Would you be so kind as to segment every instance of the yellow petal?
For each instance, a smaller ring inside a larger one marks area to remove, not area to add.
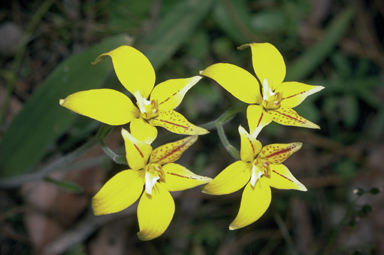
[[[297,151],[302,147],[302,143],[290,143],[288,144],[271,144],[263,147],[259,155],[259,157],[265,159],[271,164],[279,164],[286,160],[287,158]]]
[[[263,178],[267,181],[268,185],[274,188],[281,189],[293,189],[303,191],[307,191],[306,187],[295,178],[292,174],[287,167],[281,164],[277,164],[279,165],[272,165],[270,166],[271,170],[271,174],[270,178]]]
[[[281,86],[274,92],[280,92],[283,96],[280,103],[281,107],[286,108],[293,108],[300,104],[306,97],[319,91],[325,88],[322,86],[316,86],[308,85],[303,83],[295,82],[285,82],[281,84]]]
[[[158,102],[160,111],[166,111],[175,109],[181,102],[183,98],[187,91],[195,85],[202,77],[200,76],[194,76],[194,77],[182,79],[174,79],[168,80],[157,85],[153,90],[151,94],[151,101],[157,98]]]
[[[214,80],[218,83],[235,97],[244,102],[249,104],[253,104],[255,103],[259,104],[263,101],[260,92],[260,86],[256,78],[251,74],[247,71],[237,66],[230,64],[222,63],[218,63],[210,66],[203,71],[200,72],[201,75],[208,77]]]
[[[169,163],[164,165],[162,169],[165,174],[165,182],[163,183],[168,191],[179,191],[188,189],[204,184],[208,183],[212,179],[204,176],[197,175],[186,168],[178,164],[173,163]]]
[[[179,159],[183,152],[187,149],[197,140],[197,136],[190,136],[180,140],[163,145],[155,149],[152,153],[150,159],[150,163],[154,163],[163,164],[171,163]]]
[[[229,194],[237,191],[243,187],[249,180],[251,176],[252,163],[246,163],[242,161],[237,161],[230,165],[226,168],[202,189],[202,192],[213,195],[218,195]]]
[[[144,177],[144,170],[125,170],[115,175],[115,176],[110,179],[92,199],[92,207],[95,215],[101,215],[113,213],[118,212],[128,207],[134,203],[139,197],[143,193]]]
[[[256,156],[260,151],[262,147],[261,143],[257,140],[249,135],[247,131],[241,126],[240,125],[238,129],[240,134],[241,140],[241,147],[240,152],[241,160],[245,162],[250,162],[252,163]]]
[[[133,95],[138,89],[143,97],[147,99],[151,92],[155,83],[155,72],[150,62],[144,54],[132,47],[124,45],[117,48],[107,53],[100,55],[93,63],[96,64],[102,61],[106,56],[110,56],[112,60],[116,74],[122,85]]]
[[[92,118],[109,125],[122,125],[127,123],[139,116],[139,111],[128,97],[122,93],[111,89],[95,89],[93,90],[81,91],[70,95],[66,98],[60,100],[60,105],[69,109],[79,114]]]
[[[269,113],[265,111],[261,105],[249,105],[247,109],[247,116],[250,133],[251,136],[256,139],[261,130],[272,121],[272,117]]]
[[[285,77],[286,73],[286,68],[283,57],[273,44],[265,43],[253,43],[240,46],[238,49],[243,49],[251,46],[252,53],[252,57],[253,67],[257,77],[262,84],[267,77],[269,86],[273,91],[278,88],[283,81]]]
[[[152,151],[152,147],[148,144],[140,141],[131,135],[128,131],[123,128],[122,129],[122,135],[124,140],[126,152],[126,155],[127,161],[130,167],[135,170],[140,169],[144,169],[147,163],[149,157]]]
[[[271,200],[271,190],[267,183],[264,181],[264,177],[263,177],[257,181],[254,187],[252,186],[250,182],[247,184],[243,192],[240,208],[238,214],[233,222],[230,224],[229,229],[232,230],[238,229],[246,226],[254,222],[260,218],[265,212],[268,208],[270,204]]]
[[[286,108],[281,108],[272,111],[268,111],[272,117],[274,121],[280,124],[290,126],[297,126],[309,128],[319,129],[320,127],[317,125],[304,118],[297,114],[297,112],[292,109]]]
[[[138,234],[139,239],[146,241],[156,238],[162,234],[163,234],[169,225],[173,217],[175,209],[175,205],[173,199],[171,195],[165,188],[161,183],[157,183],[154,187],[151,195],[144,192],[140,200],[137,211],[138,215],[138,219],[140,231]]]
[[[179,134],[192,135],[203,135],[209,133],[206,129],[196,126],[189,122],[184,116],[177,112],[172,110],[168,111],[160,111],[158,117],[149,120],[149,123],[153,126],[159,126],[164,128],[170,131],[171,132]]]
[[[157,135],[157,129],[144,120],[144,119],[140,117],[140,118],[137,119],[133,119],[130,124],[130,129],[132,136],[145,143],[150,144],[156,139]]]

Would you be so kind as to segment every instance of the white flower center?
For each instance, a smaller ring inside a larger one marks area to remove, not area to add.
[[[263,82],[263,98],[264,100],[268,100],[271,96],[275,95],[275,94],[270,88],[268,84],[268,81],[266,77]]]
[[[263,175],[263,171],[259,169],[256,165],[253,165],[252,169],[251,180],[250,180],[252,187],[254,187],[258,179]]]
[[[151,104],[151,102],[142,97],[138,89],[134,94],[137,101],[137,103],[141,112],[142,113],[146,113],[146,107]]]
[[[145,169],[145,190],[147,194],[152,195],[152,192],[153,188],[158,180],[161,179],[165,180],[164,179],[165,176],[164,173],[160,164],[148,164]]]

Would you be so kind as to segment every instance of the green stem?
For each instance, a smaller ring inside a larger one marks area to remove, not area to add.
[[[92,148],[97,144],[97,138],[93,138],[74,151],[55,161],[50,164],[39,171],[35,173],[27,174],[19,176],[6,178],[2,178],[0,181],[0,187],[6,188],[10,188],[19,186],[24,183],[30,181],[35,181],[40,180],[46,177],[50,173],[56,170],[60,169],[74,161],[84,154]]]
[[[216,126],[219,137],[225,148],[236,160],[240,160],[240,154],[238,150],[233,146],[231,145],[226,136],[223,127],[223,125],[231,119],[239,112],[245,110],[248,105],[244,105],[240,106],[232,107],[221,115],[215,122],[215,126]]]
[[[240,160],[240,154],[238,150],[233,146],[230,144],[226,136],[222,125],[217,125],[217,130],[219,137],[225,148],[236,160]]]
[[[103,150],[115,163],[119,164],[123,164],[127,165],[128,164],[125,156],[122,156],[115,153],[110,149],[104,140],[107,135],[113,130],[113,126],[103,125],[102,125],[97,134],[96,137],[100,145]]]

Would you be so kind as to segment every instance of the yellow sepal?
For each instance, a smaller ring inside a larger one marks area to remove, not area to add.
[[[150,101],[154,100],[158,100],[159,108],[160,111],[166,111],[175,109],[179,105],[183,99],[186,93],[191,88],[203,77],[200,76],[193,76],[195,77],[180,79],[171,79],[163,82],[157,85],[153,90],[150,97]]]
[[[218,83],[235,97],[244,102],[250,104],[261,104],[262,98],[260,93],[259,84],[256,78],[252,74],[245,70],[237,66],[231,64],[223,63],[218,63],[210,66],[204,70],[199,73],[202,75],[208,77],[214,80]]]
[[[200,185],[205,184],[212,180],[211,178],[203,176],[197,175],[186,168],[178,164],[172,163],[164,165],[162,169],[166,175],[164,185],[168,191],[180,191],[192,188]]]
[[[270,178],[265,178],[265,180],[268,184],[270,186],[277,189],[293,189],[303,191],[307,191],[306,187],[294,177],[287,167],[281,164],[277,164],[279,165],[272,165],[270,166],[271,170],[271,173]]]
[[[100,55],[92,64],[96,64],[102,61],[106,56],[111,56],[115,72],[119,80],[126,89],[133,95],[138,89],[141,95],[146,99],[148,98],[154,86],[156,77],[155,72],[152,65],[146,56],[139,51],[134,48],[130,46],[123,45],[109,52]]]
[[[128,97],[122,93],[111,89],[92,89],[94,90],[81,91],[70,95],[66,98],[59,101],[60,105],[79,114],[92,118],[109,125],[123,125],[128,123],[134,119],[139,117],[139,111]]]
[[[252,163],[256,156],[260,151],[262,147],[261,143],[257,140],[248,134],[248,132],[241,126],[239,126],[238,130],[240,134],[241,140],[241,147],[240,152],[241,160],[245,162],[250,162]]]
[[[122,134],[124,141],[126,153],[126,156],[128,164],[132,169],[136,170],[145,168],[149,157],[152,151],[152,147],[148,144],[141,141],[132,136],[128,131],[123,128],[122,129]]]
[[[256,139],[261,130],[272,121],[273,117],[267,112],[265,111],[261,105],[249,105],[247,108],[247,118],[250,131],[249,133],[252,137]]]
[[[261,177],[256,183],[254,187],[252,186],[250,182],[247,184],[243,192],[239,211],[234,221],[230,224],[229,229],[232,230],[238,229],[249,225],[259,219],[265,212],[268,208],[270,204],[271,200],[271,190],[269,186],[263,179],[265,177]]]
[[[143,186],[145,181],[144,176],[145,172],[142,170],[125,170],[120,172],[110,179],[92,199],[92,207],[95,215],[101,215],[113,213],[123,210],[131,205],[138,199],[140,195],[143,191]]]
[[[156,183],[152,191],[152,196],[144,192],[140,200],[137,211],[139,224],[140,232],[137,233],[139,238],[144,241],[152,240],[163,234],[168,227],[173,217],[175,209],[174,201],[171,195],[161,183]]]
[[[274,91],[280,86],[284,79],[286,74],[286,67],[282,56],[275,46],[269,43],[253,43],[240,46],[238,49],[242,49],[250,47],[252,52],[252,61],[254,70],[258,78],[261,83],[267,78],[268,79],[269,87]]]
[[[251,175],[252,163],[246,163],[242,161],[236,161],[223,170],[220,174],[216,176],[213,180],[203,187],[202,192],[207,194],[216,195],[220,195],[229,194],[237,191],[243,187],[249,180]]]

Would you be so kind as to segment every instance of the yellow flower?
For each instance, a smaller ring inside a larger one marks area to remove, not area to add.
[[[283,82],[286,72],[286,68],[283,58],[278,50],[272,45],[268,43],[253,43],[240,46],[239,49],[251,47],[252,53],[253,66],[256,76],[254,76],[247,71],[235,65],[224,63],[213,64],[200,73],[200,74],[211,78],[217,82],[234,96],[245,103],[250,104],[247,109],[247,116],[250,133],[255,139],[264,126],[268,125],[272,120],[283,125],[298,126],[310,128],[319,128],[317,125],[305,119],[297,114],[292,108],[298,105],[308,96],[324,88],[321,86],[313,86],[297,82]]]
[[[163,145],[152,151],[152,146],[137,139],[125,129],[122,129],[122,134],[125,142],[126,156],[130,169],[122,171],[110,179],[92,199],[92,206],[95,215],[103,215],[118,212],[130,206],[141,196],[137,209],[140,231],[138,235],[141,240],[150,240],[159,236],[166,230],[173,217],[175,206],[173,199],[168,191],[179,191],[191,188],[209,182],[212,178],[197,175],[180,165],[173,163],[181,156],[183,152],[197,140],[197,136],[190,136],[181,140]],[[145,188],[143,193],[144,184]]]
[[[105,57],[110,56],[112,60],[117,77],[124,86],[136,98],[138,109],[132,102],[129,97],[118,91],[110,89],[96,89],[85,91],[81,91],[70,95],[65,99],[60,100],[61,105],[75,112],[89,117],[110,125],[123,125],[131,122],[130,126],[131,130],[140,130],[137,137],[141,141],[150,143],[157,137],[157,129],[153,126],[160,126],[165,128],[172,132],[180,134],[199,135],[209,133],[204,129],[196,126],[188,122],[184,116],[174,110],[181,102],[186,92],[198,82],[202,78],[198,76],[182,79],[172,79],[161,83],[154,88],[155,80],[155,72],[149,60],[139,51],[129,46],[120,46],[120,47],[107,53],[101,55],[93,62],[96,64],[102,61]]]
[[[304,185],[300,183],[282,163],[291,155],[301,148],[301,143],[279,144],[273,144],[262,147],[260,142],[248,134],[243,127],[239,126],[239,131],[241,139],[241,147],[240,154],[241,160],[237,161],[229,166],[225,169],[202,189],[204,193],[215,195],[220,195],[232,193],[240,189],[245,186],[242,197],[240,208],[237,216],[234,221],[230,224],[229,229],[232,230],[244,227],[256,221],[262,216],[269,206],[271,201],[271,191],[270,187],[281,189],[294,189],[303,191],[307,190]]]

